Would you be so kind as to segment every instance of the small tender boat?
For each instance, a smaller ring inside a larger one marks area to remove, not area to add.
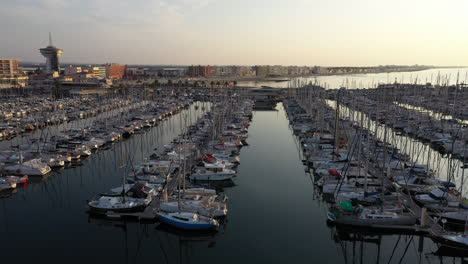
[[[201,216],[195,213],[183,212],[177,212],[171,213],[159,212],[158,215],[160,220],[164,223],[175,227],[180,229],[189,230],[205,230],[216,229],[219,227],[219,223],[214,219],[207,217]]]

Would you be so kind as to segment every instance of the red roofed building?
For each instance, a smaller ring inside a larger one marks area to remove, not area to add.
[[[125,75],[127,69],[127,65],[115,64],[106,64],[106,72],[107,78],[114,79],[122,79]]]

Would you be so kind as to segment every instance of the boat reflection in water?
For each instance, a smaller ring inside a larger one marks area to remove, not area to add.
[[[354,228],[331,227],[332,237],[341,253],[344,263],[465,263],[468,256],[468,251],[461,250],[435,244],[431,239],[420,235],[403,232],[395,235],[395,232],[370,232],[363,229],[357,230]]]
[[[156,146],[159,150],[179,133],[179,119],[168,120],[149,130],[147,134],[140,134],[111,146],[115,151],[99,150],[90,158],[83,161],[83,166],[54,173],[48,179],[36,184],[31,184],[27,190],[15,190],[17,194],[0,202],[0,226],[3,238],[4,260],[16,263],[30,263],[35,260],[53,257],[76,263],[218,263],[312,263],[464,263],[466,251],[439,246],[430,239],[415,233],[402,232],[389,234],[378,230],[347,229],[326,224],[326,205],[319,192],[314,189],[313,176],[304,172],[300,143],[290,131],[284,109],[279,105],[277,112],[267,111],[255,111],[249,134],[249,146],[241,152],[242,163],[235,178],[230,182],[231,186],[237,184],[236,188],[225,188],[226,195],[230,197],[229,213],[226,219],[221,218],[218,232],[187,232],[156,222],[122,218],[118,220],[100,218],[85,214],[85,201],[94,195],[121,184],[121,170],[117,167],[128,160],[128,152],[135,154],[135,160],[143,160],[154,152]],[[41,243],[27,243],[28,254],[21,255],[25,250],[25,242],[18,234],[28,234],[27,238]],[[216,182],[203,182],[208,187],[218,187]],[[24,218],[31,224],[24,225]]]
[[[190,258],[194,257],[193,250],[198,247],[213,249],[215,248],[217,239],[224,234],[224,224],[217,230],[199,230],[193,231],[181,230],[162,223],[153,224],[151,223],[140,223],[129,219],[123,220],[114,220],[106,218],[90,216],[87,222],[113,233],[121,233],[114,238],[122,241],[123,248],[119,252],[119,258],[118,263],[135,263],[139,260],[142,261],[149,258],[159,259],[163,263],[193,263]]]
[[[207,241],[211,240],[212,243],[215,244],[215,239],[218,233],[223,231],[223,225],[217,230],[212,229],[202,230],[182,230],[166,224],[165,223],[161,223],[156,226],[157,232],[170,234],[171,235],[176,236],[180,239],[187,241],[194,241],[192,242],[201,241]]]

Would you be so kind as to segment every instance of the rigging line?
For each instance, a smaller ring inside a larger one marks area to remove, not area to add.
[[[401,234],[398,238],[398,239],[395,244],[392,251],[391,255],[387,263],[387,264],[391,264],[390,263],[393,257],[396,250],[397,246],[398,245],[400,240],[401,240]]]
[[[411,236],[411,238],[408,243],[403,253],[403,254],[400,259],[399,264],[401,264],[404,258],[411,243],[413,239],[413,236]]]
[[[142,230],[140,234],[139,229],[141,226],[141,224],[139,222],[137,225],[137,239],[138,241],[136,250],[135,255],[135,259],[134,263],[138,262],[137,261],[138,255],[140,251],[141,247],[141,246],[143,243],[144,236],[143,234],[145,233],[145,229]],[[147,224],[143,224],[144,228],[146,225]]]
[[[345,176],[347,172],[350,167],[350,154],[351,152],[351,159],[356,147],[352,147],[357,144],[358,140],[353,140],[352,146],[351,145],[351,149],[352,150],[348,151],[347,160],[347,162],[343,168],[341,172],[342,174],[341,176],[342,178],[339,184],[335,187],[334,194],[335,198],[337,196],[346,178]],[[357,134],[354,136],[357,137]]]

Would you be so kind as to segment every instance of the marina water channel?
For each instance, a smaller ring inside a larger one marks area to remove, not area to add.
[[[119,185],[123,171],[121,166],[130,154],[135,161],[141,161],[152,153],[153,149],[168,143],[180,132],[180,116],[189,113],[195,122],[197,117],[202,115],[202,109],[191,108],[169,118],[147,132],[115,144],[109,150],[100,150],[77,167],[55,172],[48,178],[31,183],[10,197],[0,198],[0,245],[4,263],[30,263],[34,261],[44,263],[239,263],[464,263],[461,257],[437,256],[442,253],[430,239],[406,234],[390,235],[338,230],[326,224],[326,205],[314,190],[313,177],[304,169],[299,142],[292,133],[281,102],[275,111],[254,111],[248,141],[249,145],[241,149],[241,165],[237,168],[238,174],[234,180],[235,186],[224,189],[229,198],[229,212],[221,229],[215,235],[191,235],[160,228],[157,223],[141,223],[129,220],[115,220],[92,218],[87,214],[86,201],[99,192]]]

